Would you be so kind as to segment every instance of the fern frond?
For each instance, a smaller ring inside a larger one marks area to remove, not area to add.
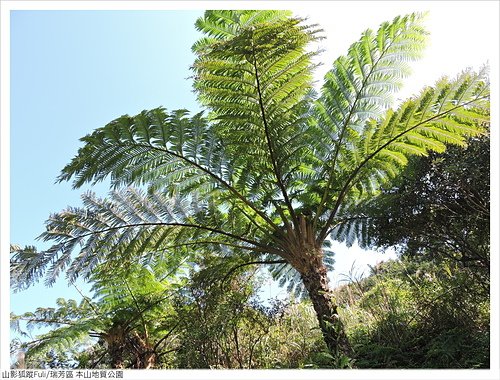
[[[444,79],[439,81],[433,89],[427,89],[423,91],[420,97],[407,101],[395,112],[390,112],[386,121],[373,125],[375,131],[363,150],[358,144],[357,149],[363,153],[357,165],[364,167],[362,177],[369,177],[368,171],[376,167],[389,173],[389,170],[383,168],[381,164],[387,163],[387,155],[398,156],[425,155],[430,151],[443,152],[447,145],[453,145],[466,146],[466,138],[481,135],[484,131],[480,124],[489,114],[489,86],[486,72],[474,73],[466,71],[453,80]],[[406,163],[404,159],[395,160],[391,169],[396,174]],[[389,175],[390,179],[395,176]]]
[[[86,144],[78,151],[77,156],[65,167],[59,177],[59,181],[74,179],[73,186],[78,188],[87,182],[96,183],[110,176],[112,187],[127,186],[133,184],[148,185],[150,191],[167,191],[170,195],[181,194],[188,196],[193,192],[207,199],[213,196],[230,195],[238,198],[242,206],[252,218],[262,224],[277,228],[259,205],[250,200],[250,193],[253,189],[237,175],[244,171],[235,160],[227,157],[222,140],[214,133],[201,113],[189,117],[187,110],[178,110],[168,113],[163,107],[148,111],[144,111],[134,117],[123,116],[98,129],[81,140]],[[255,195],[262,194],[266,188],[260,187]],[[252,198],[258,201],[259,195]]]
[[[211,110],[211,118],[214,122],[214,131],[224,143],[225,154],[235,166],[245,173],[246,180],[263,184],[262,188],[269,189],[278,185],[282,196],[277,201],[286,205],[289,214],[293,215],[292,201],[288,197],[288,184],[283,182],[286,176],[300,161],[300,155],[292,156],[286,143],[290,137],[303,132],[303,121],[302,116],[305,110],[304,101],[311,88],[313,66],[311,59],[316,53],[305,51],[308,44],[318,38],[314,26],[301,25],[301,20],[296,19],[276,18],[264,20],[260,17],[255,17],[252,24],[240,23],[237,33],[219,35],[217,40],[200,51],[193,67],[196,79],[195,86],[200,102]],[[259,173],[260,179],[255,178],[253,173]]]
[[[414,13],[382,24],[376,33],[370,30],[363,33],[361,39],[350,47],[347,55],[339,58],[334,62],[333,67],[326,75],[320,98],[316,102],[313,115],[317,120],[314,127],[321,140],[330,142],[331,149],[317,145],[315,153],[319,160],[329,162],[322,175],[328,179],[316,212],[318,221],[325,209],[328,196],[332,189],[342,186],[344,165],[348,167],[352,160],[356,161],[360,158],[352,157],[352,152],[356,151],[359,138],[370,131],[364,131],[370,120],[381,120],[392,102],[392,94],[401,87],[401,79],[409,75],[408,62],[419,58],[425,45],[427,34],[421,26],[423,15]]]
[[[229,210],[228,214],[223,214],[215,204],[201,202],[197,197],[187,197],[171,198],[163,193],[155,192],[148,194],[136,189],[129,188],[119,191],[112,192],[108,199],[100,199],[90,192],[82,196],[84,208],[70,208],[50,217],[46,225],[47,231],[40,236],[42,240],[56,242],[44,252],[38,252],[34,249],[16,250],[13,259],[13,273],[22,273],[15,278],[19,286],[36,281],[42,274],[46,275],[46,284],[50,286],[64,269],[68,280],[73,281],[79,276],[89,277],[93,271],[104,261],[108,265],[116,265],[125,269],[137,260],[149,257],[149,261],[156,255],[162,256],[168,262],[171,269],[179,267],[186,258],[196,254],[198,247],[216,247],[227,246],[234,250],[245,250],[251,252],[279,252],[271,246],[260,242],[256,237],[265,233],[255,221],[249,222],[250,216],[241,212],[241,207],[237,206]],[[255,238],[245,238],[246,234]]]
[[[291,16],[291,11],[273,10],[241,10],[237,11],[231,10],[209,10],[205,12],[204,16],[199,18],[195,23],[196,29],[208,35],[195,43],[191,49],[195,52],[199,52],[204,48],[211,45],[215,42],[229,39],[237,35],[243,28],[247,28],[260,23],[277,21],[285,19]]]
[[[353,148],[357,155],[345,155],[342,162],[344,175],[339,176],[344,181],[326,224],[332,223],[342,201],[350,194],[361,200],[368,195],[375,195],[383,185],[396,176],[402,169],[411,155],[426,155],[430,151],[443,152],[448,144],[465,146],[466,138],[481,135],[485,131],[481,125],[489,114],[489,87],[487,70],[485,69],[477,74],[469,70],[462,73],[455,80],[442,79],[432,88],[424,89],[420,96],[406,101],[395,111],[388,111],[385,120],[367,123],[364,135]],[[322,234],[327,234],[325,227]]]

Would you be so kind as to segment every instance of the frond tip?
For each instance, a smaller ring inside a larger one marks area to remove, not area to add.
[[[206,36],[195,43],[192,48],[193,52],[199,52],[204,48],[217,41],[226,40],[235,36],[243,29],[259,23],[283,20],[291,16],[291,12],[284,10],[206,10],[204,15],[196,20],[195,25],[197,30],[203,32]]]

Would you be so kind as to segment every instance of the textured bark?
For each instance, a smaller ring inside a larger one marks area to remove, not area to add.
[[[351,348],[347,338],[343,324],[339,317],[336,305],[332,296],[327,275],[327,270],[319,256],[304,272],[301,272],[301,276],[315,310],[324,339],[327,346],[332,355],[337,358],[343,355],[351,356]]]
[[[132,368],[137,369],[148,369],[153,368],[156,364],[156,354],[153,349],[147,343],[138,333],[134,331],[131,335],[128,344],[131,355],[133,355],[133,359]]]
[[[144,339],[135,331],[130,332],[122,326],[118,324],[112,327],[104,337],[107,344],[107,348],[109,355],[111,368],[119,369],[123,369],[127,366],[136,369],[146,369],[153,368],[156,364],[156,354],[153,348],[148,345]]]
[[[114,323],[103,337],[107,345],[107,350],[110,358],[110,362],[111,368],[120,369],[126,368],[125,366],[123,354],[125,343],[126,332],[122,325],[118,323]]]
[[[300,214],[299,219],[299,224],[300,230],[290,235],[293,236],[288,246],[289,258],[287,258],[290,263],[300,274],[316,313],[320,327],[322,331],[325,343],[334,358],[339,358],[343,355],[350,356],[352,352],[350,345],[345,332],[344,326],[339,317],[336,305],[329,285],[329,281],[326,268],[323,261],[323,252],[321,248],[322,243],[317,241],[315,231],[309,219]]]

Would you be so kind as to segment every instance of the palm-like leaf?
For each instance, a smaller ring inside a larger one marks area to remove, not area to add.
[[[384,120],[367,122],[363,132],[353,144],[353,154],[346,155],[339,163],[339,177],[343,178],[327,222],[328,229],[336,216],[345,217],[347,211],[354,213],[345,197],[359,201],[364,198],[375,195],[383,185],[393,178],[403,169],[410,155],[426,155],[428,151],[443,152],[447,144],[465,145],[465,138],[481,134],[485,130],[480,126],[489,120],[489,86],[486,69],[478,73],[466,71],[453,80],[443,78],[434,87],[423,90],[420,96],[405,101],[396,111],[388,110]],[[322,232],[327,235],[327,227]],[[344,211],[339,213],[342,204]]]
[[[321,191],[316,190],[320,195],[315,218],[321,217],[333,190],[339,188],[344,180],[343,169],[357,154],[355,144],[362,138],[366,124],[370,120],[380,120],[392,102],[391,94],[400,88],[403,78],[409,74],[408,62],[419,57],[424,47],[427,33],[422,28],[422,16],[417,13],[403,17],[398,17],[391,23],[383,23],[376,33],[370,30],[364,32],[361,39],[350,47],[347,56],[342,56],[335,61],[332,68],[326,75],[321,95],[314,107],[311,135],[319,136],[315,151],[318,162],[324,162],[319,173],[321,179],[326,177],[327,183],[319,186]]]
[[[218,141],[209,134],[206,121],[200,113],[190,118],[186,110],[179,110],[168,113],[163,107],[149,111],[145,111],[133,117],[126,115],[115,120],[82,139],[85,144],[78,154],[63,170],[58,180],[69,180],[74,176],[74,187],[78,187],[87,182],[96,183],[110,175],[112,186],[117,187],[134,183],[142,184],[146,183],[155,188],[169,184],[167,188],[173,194],[174,187],[197,176],[210,171],[214,175],[204,180],[209,182],[216,174],[220,174],[221,157],[216,157],[211,153],[217,150]],[[95,159],[89,160],[91,156]]]
[[[306,51],[307,44],[316,39],[317,30],[310,26],[302,26],[299,19],[288,19],[280,21],[242,24],[238,34],[227,38],[214,39],[213,43],[199,53],[194,65],[196,78],[195,85],[200,101],[210,109],[215,132],[224,142],[224,153],[228,158],[234,171],[244,174],[239,178],[245,187],[255,188],[254,183],[265,193],[258,195],[274,200],[274,207],[286,209],[290,216],[294,215],[285,175],[299,164],[301,153],[297,151],[295,143],[304,132],[303,119],[306,99],[311,87],[313,65],[310,58],[316,53]],[[273,194],[276,186],[280,194]]]
[[[96,198],[94,194],[88,193],[82,196],[84,208],[70,208],[52,216],[47,222],[47,231],[41,235],[42,240],[57,241],[50,249],[44,252],[17,249],[13,258],[13,263],[29,263],[33,268],[13,266],[12,273],[19,283],[35,280],[37,276],[47,270],[46,284],[51,285],[62,271],[66,269],[68,278],[71,282],[79,275],[89,276],[98,265],[105,262],[108,267],[124,267],[140,259],[151,261],[165,260],[173,269],[196,253],[196,246],[207,245],[220,250],[221,246],[230,247],[234,250],[268,251],[277,252],[273,248],[250,238],[244,238],[245,233],[251,236],[259,233],[253,223],[244,223],[240,220],[223,215],[217,208],[193,198],[170,198],[161,193],[152,193],[146,196],[139,190],[129,188],[111,193],[109,200]],[[76,248],[80,249],[76,256],[71,255]]]
[[[216,195],[218,202],[224,203],[227,198],[231,204],[231,209],[256,224],[266,224],[272,228],[276,227],[269,217],[262,210],[262,198],[251,196],[251,192],[263,193],[257,182],[248,183],[247,172],[235,168],[224,152],[222,140],[211,130],[206,120],[201,113],[189,118],[186,110],[179,110],[168,113],[163,107],[149,111],[145,111],[133,117],[125,115],[98,129],[81,140],[86,144],[79,151],[77,156],[64,168],[59,178],[60,181],[74,179],[73,186],[78,187],[87,182],[95,183],[109,176],[113,187],[134,184],[147,184],[151,192],[157,189],[165,190],[171,195],[178,194],[186,196],[194,192],[206,199]]]
[[[11,315],[11,325],[14,331],[23,335],[27,335],[23,330],[21,325],[25,324],[28,331],[43,327],[50,327],[52,331],[39,335],[36,339],[24,344],[27,357],[35,356],[39,353],[53,349],[67,351],[74,349],[83,344],[89,344],[95,332],[102,331],[104,326],[99,315],[95,314],[95,306],[87,300],[83,300],[80,304],[73,300],[67,300],[60,298],[57,301],[57,308],[38,308],[33,312],[27,312],[21,315]]]
[[[358,153],[358,162],[350,162],[351,167],[355,167],[363,178],[365,183],[372,180],[370,174],[391,178],[406,164],[408,155],[426,155],[428,151],[443,152],[447,144],[465,146],[465,138],[481,134],[483,130],[477,127],[489,119],[489,88],[485,71],[476,74],[468,71],[463,73],[454,80],[442,79],[432,88],[425,89],[420,96],[404,102],[397,111],[389,111],[381,122],[368,123],[362,137],[358,140],[355,149]],[[353,179],[355,174],[350,174]],[[368,187],[361,183],[364,188]]]
[[[236,36],[243,28],[247,28],[253,25],[265,22],[273,22],[286,19],[291,16],[291,12],[284,10],[242,10],[237,12],[228,10],[211,10],[205,12],[204,16],[198,19],[195,24],[196,28],[207,36],[202,38],[193,45],[193,51],[200,52],[205,48],[209,48],[214,43],[223,40],[227,40]]]

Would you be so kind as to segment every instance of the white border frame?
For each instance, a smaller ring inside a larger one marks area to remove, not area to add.
[[[0,367],[2,371],[10,369],[9,345],[10,341],[10,328],[9,317],[10,293],[4,290],[10,288],[9,274],[10,206],[10,87],[10,10],[17,10],[154,10],[224,9],[229,7],[235,9],[280,9],[295,8],[298,3],[287,1],[197,1],[23,1],[2,0],[0,4],[0,38],[1,50],[0,133],[0,172],[2,177],[0,191],[0,253],[0,286],[1,292],[0,317]],[[498,144],[500,140],[499,121],[499,58],[497,45],[496,59],[491,63],[492,116],[491,145],[491,208],[492,212],[491,235],[491,272],[491,368],[487,370],[304,370],[181,370],[163,371],[159,370],[143,371],[125,371],[124,379],[164,379],[170,377],[181,379],[203,378],[208,379],[228,379],[237,376],[242,379],[271,378],[276,379],[334,379],[338,377],[345,379],[400,379],[404,376],[405,380],[438,379],[465,379],[486,380],[500,379],[499,354],[499,268],[500,234],[499,215],[500,185],[499,174],[500,150]],[[307,7],[318,6],[325,2],[317,1],[307,1]],[[479,1],[466,0],[477,5]],[[454,2],[447,2],[451,7]]]

